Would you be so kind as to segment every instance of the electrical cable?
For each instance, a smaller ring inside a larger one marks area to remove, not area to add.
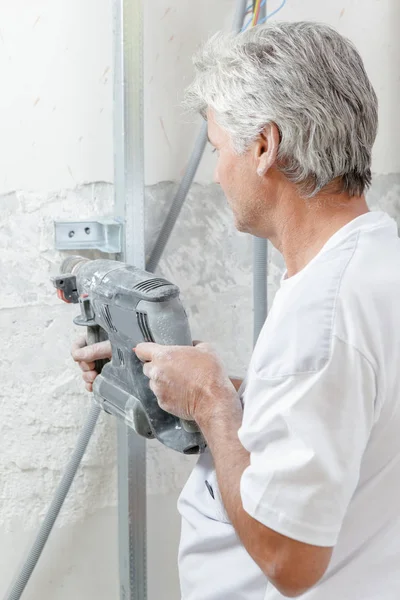
[[[253,345],[255,346],[261,330],[264,324],[268,311],[267,277],[268,257],[268,243],[266,239],[255,237],[253,239],[253,305],[254,309],[253,326]],[[259,24],[260,12],[265,6],[264,15],[267,9],[265,0],[259,3],[253,3],[253,14],[242,30],[246,30],[250,24],[253,26]]]
[[[166,246],[175,224],[193,181],[205,149],[208,138],[207,131],[208,127],[205,121],[202,126],[189,159],[185,172],[172,202],[171,207],[159,234],[155,244],[146,263],[146,269],[151,272],[155,270]],[[242,27],[245,15],[247,0],[238,0],[232,30],[235,33],[239,33]]]
[[[252,4],[248,6],[246,11],[246,15],[252,13],[253,13],[253,4]],[[260,3],[260,8],[264,7],[266,3],[267,0],[262,0],[261,5]]]
[[[4,600],[19,600],[39,559],[70,488],[94,430],[99,415],[101,410],[99,406],[93,402],[87,418],[78,438],[77,443],[54,495],[38,533],[28,554],[23,564],[5,597]]]
[[[253,329],[253,343],[255,345],[268,313],[268,295],[267,284],[268,262],[268,240],[255,237],[253,241],[253,304],[254,308]],[[287,2],[284,0],[278,8],[269,14],[265,14],[267,11],[266,0],[260,3],[253,3],[254,8],[252,18],[246,23],[245,30],[250,24],[254,26],[265,22],[280,11]],[[265,6],[264,12],[265,17],[260,18],[260,9]]]
[[[277,13],[281,11],[287,2],[287,0],[282,0],[282,2],[280,6],[272,12],[265,17],[262,17],[264,18],[258,20],[256,24],[259,25],[263,24],[273,16],[277,14]],[[246,23],[243,28],[242,31],[244,31],[251,25],[253,20],[253,15]],[[247,10],[246,15],[253,11],[251,7],[250,9]],[[260,6],[260,8],[265,4],[266,0],[263,0],[263,1]]]
[[[264,23],[279,12],[280,12],[285,5],[287,1],[288,0],[283,0],[280,6],[271,13],[259,21],[258,24],[262,24]]]
[[[262,0],[261,2],[258,0],[254,3],[253,4],[249,11],[248,9],[246,14],[252,13],[251,17],[243,27],[241,31],[245,31],[249,26],[253,27],[254,25],[258,24],[258,20],[261,7],[265,5],[266,4],[266,0]]]
[[[267,278],[268,268],[268,244],[267,239],[255,237],[253,239],[253,305],[254,309],[253,318],[253,341],[254,347],[256,343],[267,316],[268,310]],[[260,10],[257,19],[257,25],[260,21],[260,17],[264,17],[267,12],[267,2],[260,4]]]
[[[244,31],[250,26],[248,25],[251,25],[253,17],[251,17],[243,27],[241,31],[243,32]]]
[[[258,22],[260,10],[261,2],[261,0],[256,0],[256,2],[254,8],[252,23],[252,26],[255,26]]]
[[[254,308],[253,331],[253,343],[255,345],[268,313],[268,295],[267,284],[268,262],[268,240],[255,237],[253,241],[253,304]],[[263,23],[281,10],[287,1],[284,0],[278,8],[268,15],[265,1],[258,6],[254,5],[253,19],[251,20],[252,26]],[[265,4],[264,17],[260,19],[260,10]],[[245,27],[249,26],[250,20]]]

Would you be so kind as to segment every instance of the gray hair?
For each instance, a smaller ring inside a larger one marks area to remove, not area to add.
[[[281,133],[277,165],[290,181],[297,184],[305,197],[312,197],[333,180],[338,180],[337,192],[347,191],[350,196],[361,195],[371,182],[371,152],[377,129],[377,99],[358,52],[351,42],[327,25],[311,22],[276,22],[252,28],[236,36],[220,33],[212,37],[194,58],[196,77],[186,92],[185,104],[187,108],[200,112],[205,119],[207,108],[213,109],[217,123],[229,133],[236,153],[243,153],[269,123],[275,123]]]

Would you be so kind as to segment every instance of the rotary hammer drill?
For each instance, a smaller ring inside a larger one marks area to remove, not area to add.
[[[149,386],[149,380],[143,373],[142,363],[132,350],[139,342],[153,342],[169,345],[193,345],[187,317],[179,298],[179,289],[168,281],[145,271],[121,262],[99,259],[94,261],[74,255],[65,259],[61,267],[61,273],[52,279],[59,297],[66,302],[80,304],[81,314],[74,319],[75,324],[87,327],[88,345],[109,339],[112,347],[112,361],[96,361],[96,370],[99,374],[93,385],[94,399],[105,411],[123,420],[140,435],[150,439],[155,438],[168,447],[185,454],[197,454],[203,452],[206,446],[204,438],[194,422],[182,420],[162,410]]]

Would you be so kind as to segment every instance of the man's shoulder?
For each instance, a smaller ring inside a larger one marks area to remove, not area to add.
[[[320,371],[331,358],[334,336],[338,336],[343,341],[350,344],[364,354],[371,356],[381,331],[390,330],[398,332],[400,343],[400,311],[392,309],[400,304],[400,241],[394,236],[385,239],[385,231],[372,236],[355,231],[338,245],[321,253],[292,285],[290,280],[284,283],[262,332],[252,360],[255,370],[270,378]]]
[[[311,264],[296,282],[284,282],[261,334],[252,359],[252,364],[256,372],[267,378],[278,378],[292,375],[318,372],[329,362],[332,349],[332,340],[335,330],[338,307],[343,304],[342,291],[343,282],[348,278],[348,270],[357,248],[358,236],[353,234],[340,247],[324,253]]]

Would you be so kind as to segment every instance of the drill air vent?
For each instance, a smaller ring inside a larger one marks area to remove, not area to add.
[[[119,348],[117,348],[117,354],[119,362],[121,366],[124,366],[125,364],[124,356],[122,350]]]
[[[154,342],[154,338],[153,338],[149,324],[148,319],[147,313],[141,312],[137,312],[137,317],[138,325],[142,334],[144,341],[149,342]]]
[[[160,278],[153,278],[155,279],[150,279],[140,282],[134,286],[134,289],[145,293],[156,289],[164,286],[171,285],[167,280]]]
[[[103,318],[109,327],[112,331],[117,332],[117,329],[114,324],[111,317],[109,306],[105,304],[105,305],[102,306],[102,314]]]

